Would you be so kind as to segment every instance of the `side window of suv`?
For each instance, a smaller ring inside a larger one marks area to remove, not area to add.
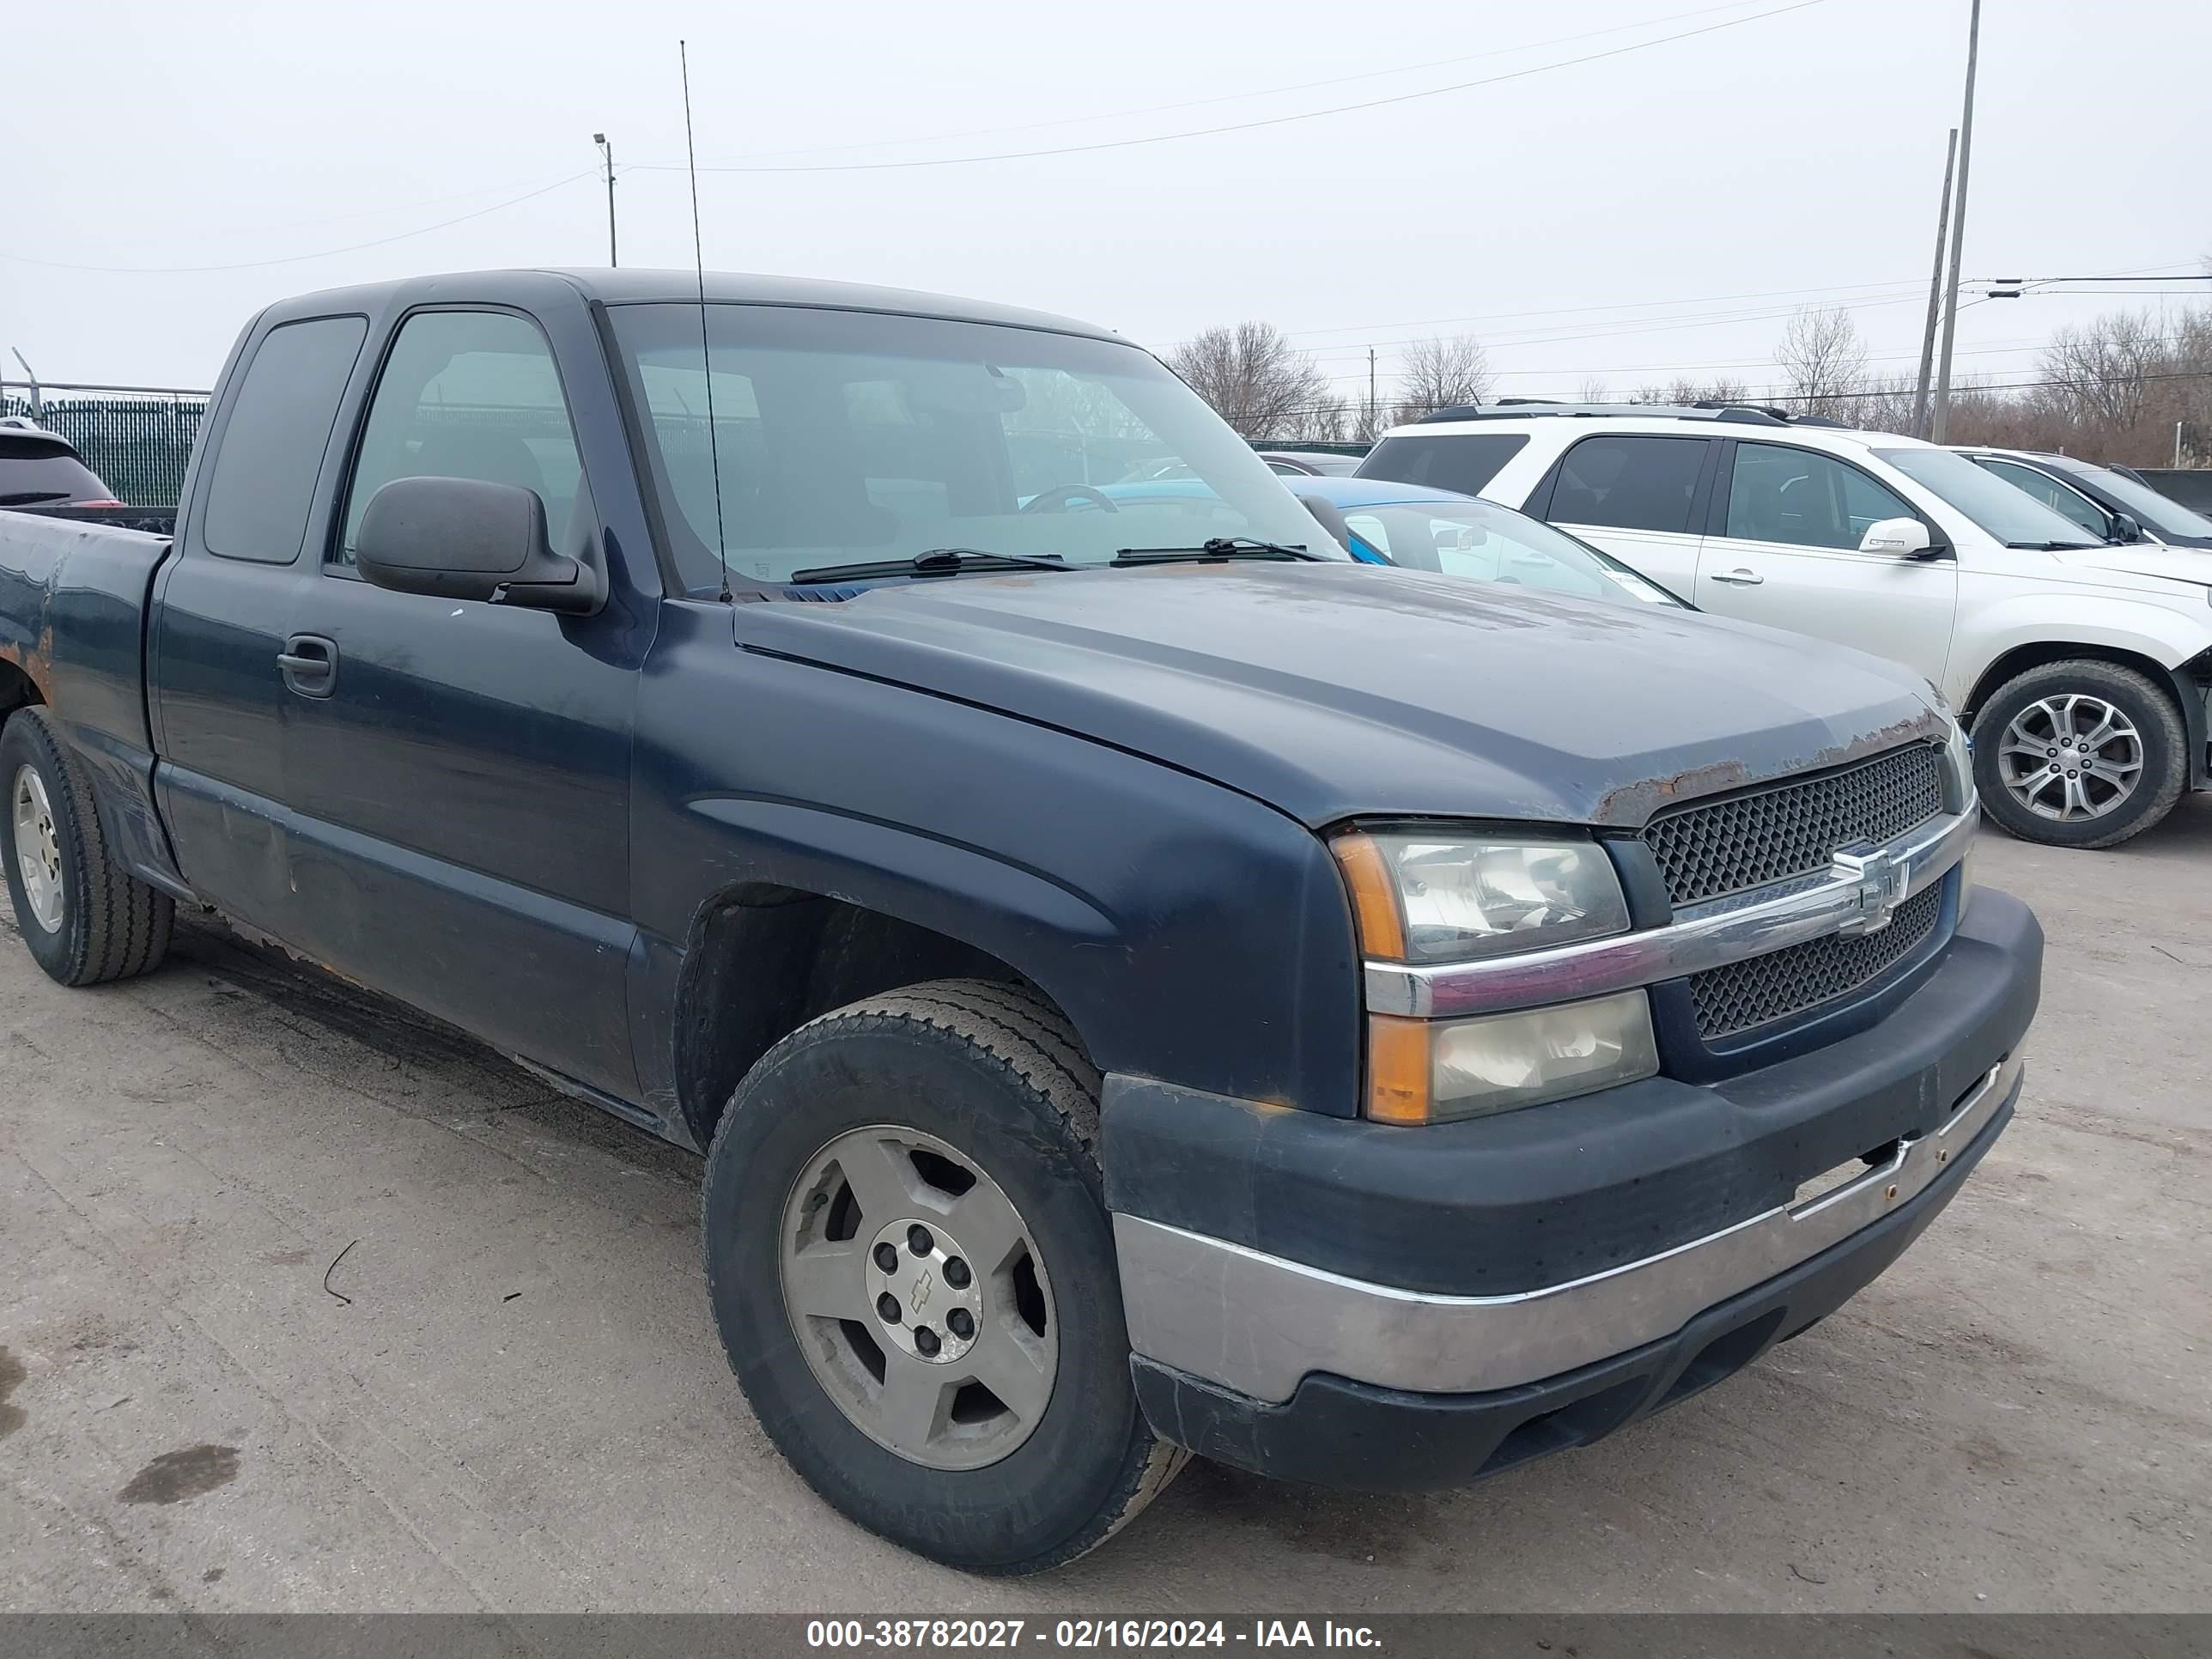
[[[1868,527],[1883,519],[1916,517],[1911,508],[1884,486],[1851,465],[1825,454],[1782,446],[1740,441],[1736,448],[1724,531],[1727,537],[1805,546],[1857,550]]]
[[[1680,533],[1692,531],[1691,514],[1709,445],[1705,439],[1622,435],[1595,437],[1577,442],[1561,462],[1547,516],[1553,522]]]
[[[414,477],[446,477],[515,485],[535,491],[544,503],[549,535],[560,547],[582,479],[579,453],[551,350],[535,325],[512,313],[441,311],[418,313],[403,325],[383,368],[361,438],[339,544],[331,562],[351,567],[361,522],[371,497],[386,483]]]
[[[1999,459],[1975,458],[1986,471],[2021,488],[2101,541],[2112,534],[2112,522],[2101,507],[2066,485],[2038,470]]]

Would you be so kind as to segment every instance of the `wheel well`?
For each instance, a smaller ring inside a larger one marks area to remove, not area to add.
[[[18,708],[36,705],[42,702],[35,684],[25,671],[10,662],[0,661],[0,721]]]
[[[1962,719],[1971,724],[1990,696],[2008,681],[2024,672],[2052,663],[2071,660],[2101,661],[2143,673],[2170,701],[2173,701],[2173,672],[2150,657],[2114,647],[2057,642],[2039,642],[2019,647],[2000,657],[1980,677],[1961,711]]]
[[[680,1110],[699,1147],[707,1147],[729,1096],[752,1066],[781,1037],[817,1016],[863,997],[931,980],[966,977],[1029,986],[1012,967],[970,945],[910,922],[838,899],[769,884],[748,884],[724,893],[702,912],[685,960],[678,1000],[674,1058]]]

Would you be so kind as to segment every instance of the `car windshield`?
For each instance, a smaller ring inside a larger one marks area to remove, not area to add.
[[[2098,544],[2087,540],[2081,528],[2015,486],[1951,450],[1928,447],[1874,450],[1872,453],[1938,496],[1998,541],[2010,546],[2089,547]]]
[[[2153,532],[2166,535],[2212,538],[2212,520],[2166,495],[2110,469],[2069,461],[2060,469],[2086,481],[2120,504],[2121,507]]]
[[[706,307],[708,354],[702,369],[700,307],[653,302],[611,307],[631,393],[644,417],[651,469],[676,561],[689,587],[713,586],[722,576],[775,586],[804,570],[904,561],[939,548],[1104,565],[1124,549],[1189,548],[1224,537],[1297,546],[1322,558],[1346,558],[1243,440],[1149,354],[1120,343],[1042,330],[887,313],[729,304]]]
[[[1518,585],[1600,599],[1680,606],[1681,601],[1622,564],[1562,532],[1507,507],[1480,501],[1414,501],[1343,508],[1346,525],[1360,541],[1400,566],[1507,585]]]

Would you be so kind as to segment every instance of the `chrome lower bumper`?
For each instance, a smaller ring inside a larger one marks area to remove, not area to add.
[[[2024,1067],[2010,1057],[1993,1068],[1934,1133],[1900,1141],[1889,1159],[1802,1202],[1779,1206],[1662,1254],[1572,1282],[1508,1296],[1452,1297],[1351,1279],[1224,1241],[1117,1212],[1114,1223],[1128,1334],[1135,1353],[1264,1402],[1287,1401],[1307,1374],[1322,1371],[1360,1382],[1420,1392],[1482,1392],[1537,1382],[1668,1337],[1703,1310],[1773,1278],[1843,1241],[1925,1190],[2017,1091]]]

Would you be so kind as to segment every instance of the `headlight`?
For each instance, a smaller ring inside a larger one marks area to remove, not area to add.
[[[1368,1117],[1400,1125],[1438,1122],[1517,1109],[1650,1077],[1658,1069],[1646,993],[1639,989],[1593,1000],[1455,1021],[1430,1021],[1370,1016]]]
[[[1363,832],[1341,836],[1332,844],[1353,901],[1363,951],[1369,957],[1408,963],[1449,962],[1536,949],[1626,932],[1630,921],[1620,884],[1604,849],[1589,840],[1468,837],[1437,834]]]

